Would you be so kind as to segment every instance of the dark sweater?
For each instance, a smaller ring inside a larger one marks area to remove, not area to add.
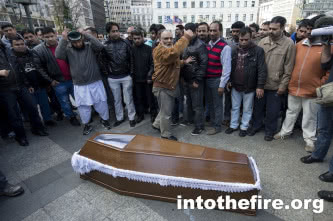
[[[152,48],[147,45],[143,44],[139,46],[133,46],[132,50],[133,54],[134,62],[134,81],[137,82],[147,82],[147,80],[151,80],[152,75],[153,71],[153,65]]]

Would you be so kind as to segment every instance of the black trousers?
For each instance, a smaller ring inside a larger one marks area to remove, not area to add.
[[[277,128],[278,120],[280,116],[281,104],[284,97],[283,95],[279,95],[277,94],[277,90],[265,90],[264,93],[264,97],[259,99],[255,98],[254,109],[252,118],[253,120],[253,124],[252,126],[254,130],[258,130],[263,126],[263,122],[265,118],[265,135],[268,136],[272,136],[277,132]]]
[[[155,114],[156,116],[158,107],[157,101],[152,92],[152,84],[150,84],[143,82],[135,82],[134,87],[134,101],[137,115],[140,116],[144,115],[144,114],[146,107],[149,107],[150,111],[151,114]]]
[[[27,88],[23,87],[22,89],[16,90],[0,91],[0,106],[5,107],[8,115],[9,124],[13,129],[15,133],[17,138],[21,139],[26,137],[21,116],[18,107],[18,102],[21,108],[28,113],[32,129],[32,130],[36,130],[44,128],[40,117],[38,112],[37,105],[34,100]]]

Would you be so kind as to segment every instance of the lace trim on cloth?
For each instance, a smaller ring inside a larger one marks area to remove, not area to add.
[[[101,163],[82,156],[75,152],[72,157],[71,163],[73,168],[75,172],[82,174],[88,173],[95,170],[104,173],[111,175],[116,178],[117,177],[127,178],[127,179],[144,182],[158,184],[162,186],[169,186],[189,188],[195,189],[210,190],[220,191],[227,192],[245,192],[253,190],[261,190],[261,184],[259,176],[259,171],[255,162],[253,158],[249,156],[249,160],[254,176],[255,184],[236,183],[227,182],[223,182],[203,180],[191,178],[180,177],[157,174],[147,173],[121,169],[117,168],[107,165]]]

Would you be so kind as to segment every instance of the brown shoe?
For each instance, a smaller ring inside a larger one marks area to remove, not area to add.
[[[213,128],[207,131],[207,135],[214,135],[221,132],[221,130],[217,130],[216,128]]]

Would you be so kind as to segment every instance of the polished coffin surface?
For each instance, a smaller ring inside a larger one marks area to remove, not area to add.
[[[98,134],[89,140],[79,153],[80,155],[107,165],[122,169],[147,173],[189,178],[212,181],[254,184],[255,182],[253,173],[246,155],[227,151],[173,141],[148,136],[140,135],[136,135],[128,145],[122,149],[101,143],[93,140]]]
[[[209,189],[199,187],[194,188],[178,185],[166,185],[159,183],[132,179],[127,177],[122,177],[112,172],[102,172],[102,170],[91,170],[81,173],[81,178],[89,180],[114,191],[121,194],[150,199],[172,202],[177,202],[177,195],[181,195],[183,199],[196,199],[199,195],[203,199],[216,199],[221,196],[229,196],[237,201],[241,199],[246,199],[250,200],[252,196],[258,194],[260,187],[260,179],[259,182],[259,189],[256,182],[259,177],[252,170],[249,159],[246,155],[202,146],[173,141],[142,135],[133,135],[124,139],[105,139],[108,143],[113,142],[120,147],[104,144],[102,140],[97,138],[102,134],[97,134],[88,140],[84,147],[75,155],[90,161],[122,170],[139,172],[156,176],[163,176],[183,179],[184,178],[195,179],[195,182],[221,182],[221,185],[230,184],[251,185],[256,186],[250,189],[242,191],[236,191]],[[250,208],[245,210],[237,209],[233,211],[242,213],[248,215],[255,215],[257,210]],[[88,165],[81,164],[84,168]]]

